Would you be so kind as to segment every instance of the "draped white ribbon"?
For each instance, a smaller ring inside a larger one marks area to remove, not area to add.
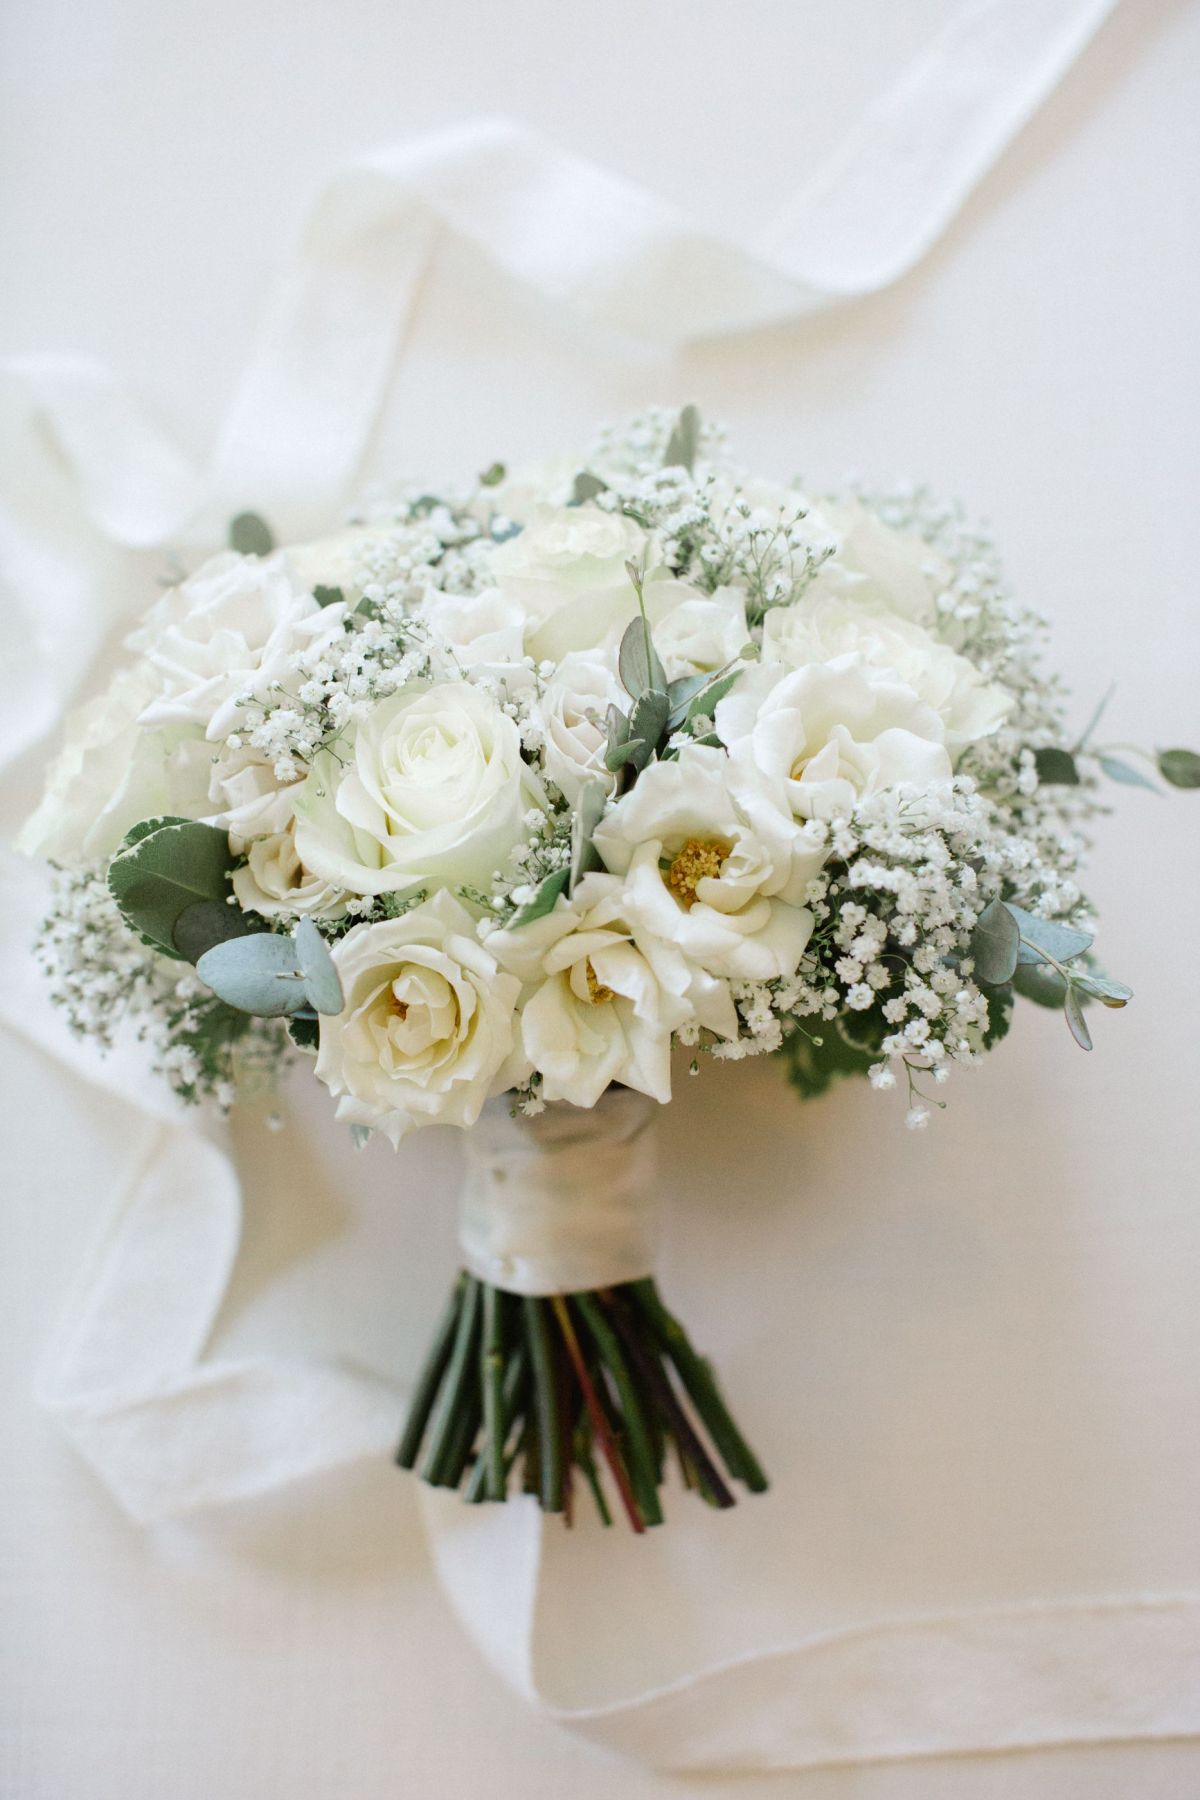
[[[750,250],[711,236],[651,196],[510,124],[475,125],[357,161],[335,177],[315,204],[293,265],[279,284],[207,472],[201,476],[143,419],[111,376],[88,362],[29,357],[3,366],[8,501],[0,512],[0,573],[23,709],[6,708],[8,758],[42,738],[145,582],[145,551],[172,542],[212,543],[230,512],[254,505],[287,537],[325,525],[351,488],[433,254],[449,233],[481,257],[608,329],[666,342],[745,329],[883,287],[915,263],[1098,26],[1112,0],[975,0],[952,21]],[[893,1621],[770,1647],[634,1696],[592,1707],[562,1693],[537,1648],[541,1519],[529,1503],[472,1510],[434,1494],[426,1499],[439,1573],[469,1628],[506,1677],[534,1703],[595,1739],[662,1768],[758,1767],[1196,1730],[1200,1703],[1181,1675],[1200,1643],[1196,1602],[1178,1597],[977,1612],[948,1619]],[[8,1023],[48,1046],[83,1079],[108,1086],[141,1122],[141,1155],[45,1363],[42,1397],[130,1514],[149,1521],[259,1490],[387,1445],[400,1403],[389,1385],[347,1365],[204,1355],[237,1252],[241,1200],[227,1149],[157,1101],[143,1070],[119,1062],[102,1069],[45,1019],[23,949],[8,956],[1,1003]],[[33,916],[32,873],[13,869],[10,919]]]

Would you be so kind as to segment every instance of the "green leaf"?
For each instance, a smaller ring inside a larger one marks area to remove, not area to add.
[[[312,919],[303,916],[295,926],[294,941],[297,964],[304,978],[305,993],[310,1004],[319,1014],[336,1015],[342,1012],[345,1002],[338,972],[324,940]]]
[[[248,935],[255,929],[238,906],[223,901],[203,900],[185,907],[176,919],[172,931],[173,946],[184,959],[194,964],[213,946],[236,937]]]
[[[295,1046],[304,1053],[315,1055],[319,1048],[319,1019],[307,1009],[288,1017],[287,1030]]]
[[[1055,747],[1042,747],[1034,752],[1035,766],[1039,782],[1046,785],[1078,785],[1080,778],[1074,756],[1067,750]]]
[[[851,1075],[864,1075],[878,1058],[872,1051],[851,1046],[830,1024],[810,1037],[795,1029],[786,1037],[779,1053],[785,1061],[789,1082],[803,1099],[816,1098],[827,1091],[836,1078]]]
[[[1115,1009],[1123,1008],[1133,996],[1132,990],[1126,985],[1101,977],[1089,974],[1074,976],[1073,984],[1089,996],[1098,1000],[1105,1006]]]
[[[1010,1028],[1014,1003],[1014,988],[1010,981],[991,989],[986,996],[988,1011],[988,1022],[983,1034],[982,1041],[984,1049],[991,1049],[1007,1035]]]
[[[620,678],[630,696],[635,700],[648,690],[666,691],[667,685],[666,675],[654,645],[649,626],[641,616],[630,622],[622,637],[618,660]]]
[[[186,824],[192,822],[182,816],[176,815],[161,815],[136,823],[125,835],[120,850],[127,850],[144,838],[168,825]]]
[[[570,872],[568,892],[572,892],[580,879],[591,870],[603,866],[593,841],[593,835],[603,815],[607,801],[607,787],[603,781],[592,780],[585,783],[580,793],[572,823]]]
[[[577,506],[593,500],[600,494],[608,491],[606,483],[590,471],[581,471],[575,476],[570,504]]]
[[[1089,742],[1115,691],[1116,683],[1112,682],[1097,705],[1075,746],[1076,751],[1082,751]]]
[[[1064,1005],[1064,1012],[1068,1026],[1077,1043],[1086,1051],[1090,1051],[1093,1046],[1092,1040],[1075,984],[1068,984]]]
[[[629,720],[630,738],[640,741],[643,747],[632,760],[640,767],[645,767],[666,730],[670,712],[670,702],[665,692],[652,689],[643,693],[633,706]]]
[[[267,932],[233,939],[212,948],[199,959],[197,974],[224,1002],[240,1011],[264,1017],[283,1016],[306,1006],[305,986],[293,939]]]
[[[1057,1011],[1061,1011],[1065,1000],[1066,984],[1061,975],[1045,963],[1022,963],[1015,971],[1012,984],[1016,993],[1038,1005]]]
[[[971,938],[971,951],[978,980],[987,986],[999,986],[1011,981],[1017,966],[1020,948],[1020,929],[1012,911],[1002,901],[992,900],[980,916]]]
[[[230,851],[226,832],[215,827],[194,821],[182,821],[151,830],[115,855],[108,870],[108,886],[127,926],[165,954],[178,960],[183,957],[174,940],[175,923],[186,909],[201,901],[223,903],[229,893],[228,878],[236,860]]]
[[[617,772],[629,762],[635,761],[635,767],[642,768],[649,759],[649,755],[640,761],[642,751],[652,750],[642,738],[627,738],[619,744],[608,749],[605,755],[605,765],[611,772]]]
[[[559,896],[566,891],[571,873],[569,867],[563,867],[546,876],[539,885],[533,897],[514,917],[513,926],[518,927],[532,923],[552,912]]]
[[[1141,787],[1155,793],[1161,792],[1154,782],[1139,770],[1119,759],[1106,755],[1100,755],[1097,759],[1101,769],[1110,779],[1123,784]]]
[[[693,700],[689,706],[686,719],[689,724],[698,717],[713,717],[718,704],[732,688],[742,673],[742,669],[738,667],[728,672],[720,674],[712,679],[709,683]]]
[[[1182,789],[1195,789],[1200,787],[1200,755],[1188,749],[1175,748],[1158,753],[1157,764],[1160,774],[1171,786]]]
[[[480,475],[479,480],[481,486],[485,488],[491,488],[499,485],[504,479],[507,472],[504,462],[496,461]]]
[[[274,549],[274,537],[266,521],[256,514],[248,511],[239,514],[231,520],[228,530],[229,545],[239,554],[265,556]]]
[[[1049,921],[1031,914],[1012,903],[1005,903],[1019,926],[1022,942],[1019,953],[1019,961],[1023,963],[1042,961],[1039,951],[1044,951],[1059,962],[1066,962],[1081,954],[1091,946],[1093,939],[1090,934],[1056,921]]]
[[[312,589],[313,597],[321,608],[345,602],[345,593],[340,587],[318,584]]]
[[[700,416],[695,404],[688,404],[682,410],[669,438],[664,455],[664,467],[682,466],[692,473],[700,439]]]

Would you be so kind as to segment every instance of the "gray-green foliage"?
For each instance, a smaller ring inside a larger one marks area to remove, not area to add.
[[[251,930],[241,911],[229,904],[229,877],[235,864],[225,831],[196,821],[167,818],[144,821],[132,829],[109,866],[108,885],[124,921],[141,939],[175,960],[194,960],[213,944]]]
[[[262,932],[215,945],[198,960],[197,974],[223,1000],[236,1010],[262,1017],[280,1017],[306,1011],[333,1015],[341,1011],[345,1002],[336,969],[316,925],[309,919],[301,918],[291,938]]]
[[[1094,973],[1087,965],[1075,966],[1078,959],[1089,951],[1093,941],[1091,934],[1061,922],[1043,919],[1012,903],[994,899],[981,914],[972,937],[971,948],[976,978],[989,993],[989,1003],[1010,1004],[1014,991],[1038,1003],[1062,1009],[1069,1028],[1077,1043],[1085,1050],[1092,1049],[1092,1039],[1083,1011],[1085,1001],[1094,999],[1113,1009],[1123,1007],[1133,995],[1129,987]]]
[[[269,526],[263,518],[254,512],[247,511],[236,515],[230,522],[228,530],[229,542],[232,549],[243,555],[251,554],[261,556],[269,555],[274,546],[274,536]]]
[[[683,466],[690,474],[693,470],[700,439],[700,416],[695,404],[688,404],[682,410],[669,438],[664,455],[664,467]]]

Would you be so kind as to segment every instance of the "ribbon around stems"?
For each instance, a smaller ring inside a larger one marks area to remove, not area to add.
[[[607,329],[666,344],[744,330],[879,290],[914,266],[1100,25],[1113,0],[972,0],[951,21],[750,248],[704,232],[655,197],[509,123],[474,124],[354,161],[334,177],[314,205],[295,257],[269,301],[257,342],[206,471],[193,468],[141,414],[111,373],[81,358],[27,357],[0,364],[6,499],[0,507],[0,593],[14,672],[0,755],[8,763],[47,734],[147,579],[147,554],[170,543],[214,547],[232,511],[260,506],[284,537],[302,535],[351,492],[431,263],[445,236],[467,241],[483,260]],[[442,1494],[423,1494],[436,1563],[451,1600],[497,1669],[534,1704],[584,1735],[661,1769],[778,1768],[890,1756],[1181,1733],[1200,1727],[1200,1704],[1181,1678],[1200,1646],[1200,1609],[1186,1596],[985,1611],[829,1632],[702,1666],[682,1680],[588,1703],[588,1668],[574,1669],[568,1689],[540,1653],[542,1523],[533,1503],[468,1509]],[[145,1071],[87,1057],[44,1015],[23,939],[5,955],[4,1021],[53,1052],[68,1077],[109,1088],[141,1123],[140,1154],[41,1372],[42,1401],[133,1517],[150,1521],[242,1496],[385,1447],[395,1427],[399,1399],[388,1383],[351,1366],[273,1358],[220,1359],[205,1351],[237,1254],[241,1196],[227,1148],[157,1102]],[[31,917],[33,871],[11,869],[13,917]],[[486,1260],[496,1245],[468,1205],[468,1253]]]

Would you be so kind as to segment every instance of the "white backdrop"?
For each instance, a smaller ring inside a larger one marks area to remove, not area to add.
[[[1016,1573],[1044,1599],[1200,1587],[1196,1436],[1195,975],[1180,974],[1196,889],[1200,818],[1187,803],[1132,795],[1101,835],[1093,884],[1106,914],[1105,952],[1139,997],[1083,1059],[1057,1021],[1036,1014],[983,1072],[950,1088],[951,1111],[918,1141],[884,1098],[849,1091],[801,1113],[768,1068],[723,1072],[740,1142],[720,1134],[707,1082],[686,1087],[666,1124],[678,1170],[704,1169],[676,1214],[666,1278],[719,1357],[760,1441],[784,1443],[769,1523],[781,1542],[781,1584],[811,1594],[810,1622],[988,1598]],[[675,363],[601,339],[489,278],[469,299],[444,266],[375,460],[435,473],[579,438],[594,419],[653,398],[691,397],[727,420],[749,460],[808,475],[919,473],[991,515],[1020,590],[1055,619],[1055,650],[1087,700],[1118,672],[1112,734],[1195,741],[1199,637],[1191,524],[1196,466],[1195,74],[1200,24],[1195,8],[1127,4],[924,267],[892,293],[822,320],[707,347]],[[346,154],[488,111],[519,117],[732,232],[758,225],[951,8],[763,4],[735,22],[723,9],[613,6],[591,21],[530,0],[495,17],[464,5],[396,7],[268,6],[9,3],[4,30],[0,220],[16,280],[0,295],[0,348],[95,350],[119,366],[185,445],[203,451],[240,366],[259,303],[312,187]],[[1192,1748],[1158,1745],[689,1784],[620,1769],[526,1713],[487,1673],[433,1587],[406,1482],[369,1466],[190,1524],[139,1535],[30,1408],[31,1364],[130,1141],[128,1116],[99,1101],[73,1143],[55,1137],[55,1067],[14,1044],[2,1088],[21,1148],[2,1311],[8,1325],[0,1788],[21,1798],[466,1793],[486,1781],[499,1794],[795,1793],[807,1796],[1186,1795],[1198,1785]],[[247,1348],[287,1336],[297,1295],[374,1368],[410,1364],[451,1258],[448,1207],[457,1147],[441,1137],[353,1161],[314,1130],[312,1199],[297,1210],[257,1119],[239,1128],[259,1177],[224,1337]],[[736,1255],[748,1207],[765,1254],[795,1259],[799,1305],[766,1313]],[[715,1613],[738,1568],[737,1539],[708,1536],[702,1598]],[[620,1640],[584,1577],[580,1627]],[[553,1545],[587,1572],[612,1544]]]

